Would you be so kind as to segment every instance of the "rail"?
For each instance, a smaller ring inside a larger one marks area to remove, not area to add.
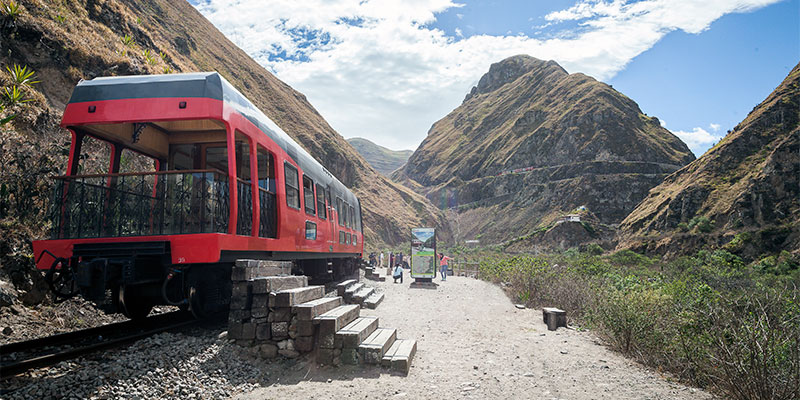
[[[52,224],[51,239],[63,239],[131,236],[195,233],[227,232],[229,212],[227,176],[219,170],[202,170],[161,171],[157,172],[61,176],[55,177],[56,182],[51,203],[50,218]]]
[[[177,311],[153,316],[141,321],[127,321],[20,342],[12,343],[0,346],[0,352],[2,359],[0,366],[0,378],[5,378],[19,374],[34,368],[40,368],[97,351],[120,346],[162,332],[198,324],[204,321],[195,319],[185,312]]]

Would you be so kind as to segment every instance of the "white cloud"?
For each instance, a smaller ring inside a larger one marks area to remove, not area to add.
[[[509,34],[503,36],[475,35],[468,38],[447,35],[444,31],[430,27],[438,13],[464,6],[451,0],[286,0],[206,0],[196,7],[229,38],[283,80],[303,93],[337,131],[346,137],[362,136],[393,149],[413,149],[423,140],[431,124],[455,108],[492,63],[516,54],[528,54],[541,59],[554,59],[571,72],[583,72],[602,80],[612,77],[636,56],[650,48],[667,33],[676,30],[699,34],[723,14],[753,10],[779,0],[645,0],[629,4],[622,1],[580,0],[575,6],[544,16],[551,29],[557,29],[563,21],[578,21],[577,30],[562,30],[543,39]]]
[[[719,131],[720,127],[721,129],[721,124],[711,123],[709,125],[709,128],[715,132]]]
[[[672,133],[679,137],[682,141],[686,143],[687,145],[697,157],[703,154],[705,151],[724,137],[724,135],[715,135],[700,127],[696,127],[689,131],[672,131]]]
[[[659,119],[659,120],[661,127],[666,128],[667,128],[667,122],[665,120],[661,119]]]

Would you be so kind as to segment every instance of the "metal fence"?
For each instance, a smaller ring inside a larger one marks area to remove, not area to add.
[[[193,170],[147,173],[137,173],[71,176],[57,177],[50,211],[52,224],[51,238],[56,239],[132,236],[175,234],[227,232],[229,213],[227,176],[216,170]]]

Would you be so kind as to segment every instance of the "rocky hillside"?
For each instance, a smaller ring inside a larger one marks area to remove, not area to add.
[[[786,249],[800,256],[800,64],[798,64],[778,87],[720,142],[701,157],[670,176],[660,185],[652,189],[647,197],[622,223],[620,247],[639,249],[672,255],[704,247],[717,248],[722,247],[747,259],[754,259],[765,253],[774,253]]]
[[[410,150],[395,151],[376,144],[364,138],[352,138],[347,140],[366,161],[376,170],[388,177],[394,171],[404,165],[413,152]]]
[[[86,0],[64,1],[22,0],[18,16],[3,16],[0,44],[0,61],[3,69],[14,64],[26,65],[35,70],[38,83],[33,85],[27,96],[33,100],[19,117],[4,127],[4,149],[27,146],[51,157],[43,168],[52,173],[65,169],[69,135],[57,126],[72,89],[79,80],[100,76],[204,71],[217,70],[359,196],[362,202],[367,247],[405,242],[411,226],[438,226],[446,239],[449,233],[440,212],[423,197],[379,174],[328,124],[303,95],[272,75],[231,42],[185,0]],[[45,197],[26,190],[33,198],[17,197],[21,200],[1,211],[0,220],[16,221],[26,204],[38,204],[40,212],[47,207]],[[4,183],[17,181],[16,171],[32,170],[35,156],[13,161],[6,151],[2,157]],[[34,213],[14,230],[27,229],[21,236],[26,240],[44,233],[43,217]],[[49,182],[41,175],[26,178],[45,195],[49,193]],[[6,245],[14,248],[13,252],[25,252],[25,245]],[[9,223],[2,228],[10,230]]]
[[[433,125],[424,141],[409,159],[405,167],[393,174],[394,179],[404,182],[429,198],[439,207],[458,209],[456,229],[459,237],[469,239],[480,237],[491,243],[528,235],[552,223],[562,214],[584,205],[604,224],[618,224],[664,177],[695,159],[686,145],[659,124],[658,119],[644,115],[637,104],[607,85],[581,73],[569,74],[554,61],[543,61],[527,56],[514,56],[494,64],[456,109]]]

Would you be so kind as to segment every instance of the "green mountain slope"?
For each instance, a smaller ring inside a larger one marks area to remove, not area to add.
[[[652,189],[647,197],[621,224],[621,247],[641,249],[669,255],[681,254],[686,251],[705,247],[716,248],[722,247],[748,259],[786,249],[800,256],[800,64],[798,64],[778,87],[720,142],[701,157],[670,176],[660,185]]]
[[[657,119],[644,115],[635,103],[609,86],[583,74],[569,74],[554,61],[543,61],[527,56],[514,56],[494,64],[456,109],[433,125],[426,138],[404,167],[393,174],[393,178],[424,194],[439,206],[458,209],[458,230],[463,238],[481,237],[496,242],[529,234],[550,223],[560,214],[584,205],[604,224],[618,224],[656,184],[668,175],[694,159],[686,145],[659,124]]]
[[[414,151],[407,150],[396,151],[383,147],[363,138],[351,138],[347,140],[366,161],[377,171],[387,176],[397,169],[404,165]]]

